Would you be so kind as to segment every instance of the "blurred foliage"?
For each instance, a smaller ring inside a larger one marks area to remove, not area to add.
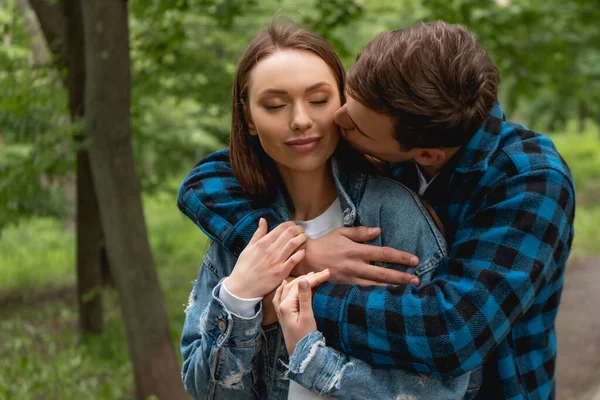
[[[257,31],[267,26],[274,14],[298,22],[321,34],[334,45],[347,68],[363,45],[379,31],[409,26],[419,21],[445,20],[466,25],[490,51],[502,74],[501,99],[509,116],[542,131],[562,131],[569,121],[579,121],[575,129],[586,130],[585,121],[594,126],[599,123],[600,95],[600,8],[595,0],[511,0],[401,0],[394,2],[379,0],[312,0],[301,4],[295,0],[130,0],[130,43],[132,59],[132,121],[137,168],[145,192],[164,190],[163,182],[183,170],[187,170],[205,154],[227,144],[229,130],[231,102],[230,95],[236,61],[248,39]],[[33,67],[31,41],[15,0],[5,0],[0,6],[0,127],[0,229],[30,216],[63,216],[73,214],[72,180],[76,146],[71,136],[82,124],[71,122],[68,115],[66,90],[62,82],[65,71],[58,71],[52,62]]]

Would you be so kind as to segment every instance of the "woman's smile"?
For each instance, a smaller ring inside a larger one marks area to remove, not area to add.
[[[311,137],[295,139],[284,142],[290,148],[295,151],[301,153],[306,153],[310,152],[314,150],[318,147],[321,142],[322,137],[316,136]]]

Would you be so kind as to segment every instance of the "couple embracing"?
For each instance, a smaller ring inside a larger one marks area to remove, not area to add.
[[[333,48],[317,34],[291,25],[273,25],[251,39],[239,61],[234,82],[230,147],[204,158],[181,183],[177,206],[213,239],[191,293],[182,335],[183,381],[187,391],[196,399],[550,399],[555,397],[556,338],[554,325],[562,288],[565,264],[572,244],[575,193],[569,169],[547,137],[505,120],[497,98],[499,74],[488,53],[464,27],[435,21],[377,35],[361,52],[347,76]]]

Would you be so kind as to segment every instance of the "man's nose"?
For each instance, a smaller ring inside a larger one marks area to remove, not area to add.
[[[347,105],[345,104],[337,110],[334,114],[334,122],[338,125],[344,130],[350,130],[354,129],[354,125],[347,112]]]

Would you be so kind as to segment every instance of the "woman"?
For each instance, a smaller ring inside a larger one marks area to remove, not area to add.
[[[401,370],[376,370],[363,361],[349,357],[326,345],[313,320],[307,319],[306,330],[298,329],[298,319],[290,318],[301,297],[306,300],[306,287],[314,287],[327,279],[327,272],[306,276],[286,286],[282,282],[305,255],[301,247],[308,237],[316,238],[342,226],[365,225],[382,227],[382,233],[373,244],[393,247],[417,255],[422,263],[414,272],[426,285],[439,259],[446,253],[445,242],[432,219],[414,194],[398,183],[367,173],[369,166],[362,157],[340,142],[333,115],[343,102],[344,69],[335,52],[327,42],[313,33],[290,26],[274,26],[257,34],[247,47],[238,64],[233,92],[232,130],[230,148],[232,165],[236,177],[248,195],[274,209],[288,222],[267,233],[267,222],[262,220],[252,240],[237,259],[215,242],[208,251],[191,295],[182,336],[183,378],[186,390],[196,398],[235,399],[239,398],[294,399],[314,398],[320,395],[354,399],[405,398],[454,399],[468,396],[469,374],[446,380],[427,377]],[[264,315],[273,315],[273,303],[262,299],[275,293],[274,302],[282,322],[284,337],[278,323],[260,326]],[[409,233],[388,225],[403,216],[412,227]]]

